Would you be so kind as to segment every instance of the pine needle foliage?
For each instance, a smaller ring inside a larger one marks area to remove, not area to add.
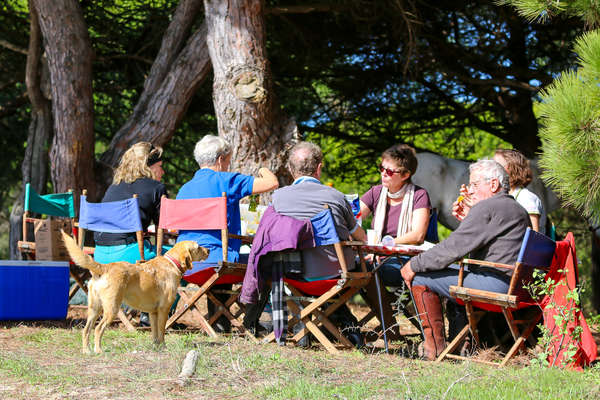
[[[585,216],[600,218],[600,30],[587,32],[576,40],[574,50],[578,57],[578,68],[563,72],[542,94],[542,102],[539,107],[542,127],[539,134],[542,143],[540,161],[540,165],[544,171],[542,175],[543,180],[558,193],[567,204],[573,206]],[[544,21],[559,14],[578,17],[590,28],[600,26],[600,2],[596,0],[497,0],[499,5],[512,5],[518,9],[519,14],[530,21]]]
[[[597,27],[600,22],[600,3],[596,0],[569,0],[565,1],[549,0],[499,0],[495,2],[500,5],[511,5],[517,8],[519,14],[530,22],[545,22],[554,17],[561,14],[580,18],[589,28]]]
[[[576,41],[575,50],[579,57],[579,69],[563,72],[543,93],[540,108],[542,123],[540,134],[542,149],[540,164],[544,171],[542,177],[566,202],[588,216],[600,216],[600,35],[600,31],[592,31],[583,35]]]

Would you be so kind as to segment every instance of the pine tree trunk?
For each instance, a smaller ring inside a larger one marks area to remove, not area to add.
[[[254,174],[264,165],[279,176],[289,176],[285,168],[286,153],[290,146],[299,136],[295,121],[285,116],[276,101],[273,88],[273,82],[265,48],[264,3],[260,0],[205,0],[205,17],[208,28],[207,42],[214,73],[213,100],[218,123],[219,134],[230,142],[233,149],[231,170]]]
[[[154,62],[140,98],[127,122],[121,127],[112,140],[108,150],[101,157],[102,168],[110,172],[101,184],[106,188],[112,176],[112,168],[116,167],[121,156],[131,145],[139,141],[150,141],[162,147],[169,142],[184,115],[197,88],[204,82],[211,70],[210,60],[206,43],[206,25],[204,24],[190,37],[186,45],[189,30],[202,6],[202,0],[182,0],[173,15],[172,20],[163,38],[160,50]]]
[[[93,168],[94,164],[94,138],[92,84],[92,59],[93,55],[87,30],[79,4],[76,0],[57,0],[53,1],[31,0],[39,15],[39,23],[43,36],[50,74],[54,127],[55,133],[50,153],[51,169],[51,176],[55,192],[63,192],[69,189],[78,191],[86,187],[93,198],[95,191]]]
[[[17,246],[17,241],[22,239],[22,233],[23,199],[26,183],[30,183],[32,187],[39,193],[44,193],[48,176],[47,166],[48,160],[47,149],[52,133],[52,116],[51,103],[48,99],[49,95],[45,94],[43,88],[49,88],[47,67],[46,60],[42,58],[42,41],[36,9],[30,5],[30,35],[26,69],[26,83],[28,96],[31,103],[32,113],[24,159],[22,165],[22,182],[20,191],[11,211],[10,218],[9,246],[11,259],[19,259],[20,255]]]

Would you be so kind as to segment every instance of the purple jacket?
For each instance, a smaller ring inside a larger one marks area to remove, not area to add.
[[[298,250],[313,247],[315,247],[314,238],[312,227],[310,220],[300,220],[292,217],[284,216],[276,212],[272,206],[269,206],[262,217],[252,244],[247,267],[243,282],[240,298],[241,303],[252,304],[258,301],[259,290],[263,284],[261,276],[258,270],[260,257],[270,252],[274,252],[286,250]]]

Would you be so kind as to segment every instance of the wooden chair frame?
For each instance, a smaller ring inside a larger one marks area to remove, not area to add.
[[[458,286],[450,286],[450,295],[464,302],[467,315],[468,323],[447,346],[436,360],[436,364],[447,358],[461,360],[469,359],[475,362],[501,367],[505,365],[519,351],[542,317],[542,310],[538,307],[531,303],[522,301],[516,293],[521,281],[521,277],[524,268],[540,269],[548,271],[550,263],[546,265],[536,265],[528,264],[518,261],[513,265],[470,259],[463,259],[459,264]],[[500,362],[492,362],[451,354],[467,336],[470,332],[477,346],[480,346],[477,324],[486,311],[475,310],[473,302],[499,306],[510,330],[514,343]],[[500,293],[463,287],[464,264],[513,270],[513,272],[507,293]],[[516,320],[513,315],[514,311],[532,306],[537,308],[535,314],[530,319]],[[521,250],[525,249],[529,234],[542,235],[528,229]],[[551,260],[551,255],[544,258]]]
[[[351,348],[355,346],[344,336],[342,331],[332,323],[328,317],[338,308],[344,304],[368,284],[374,274],[367,271],[361,248],[365,243],[361,241],[341,241],[333,244],[341,269],[341,275],[335,284],[326,292],[319,296],[312,296],[302,292],[299,288],[293,286],[292,281],[284,279],[284,283],[293,295],[285,298],[289,310],[288,323],[289,328],[300,322],[306,326],[289,339],[296,344],[307,335],[311,333],[329,352],[334,354],[339,352],[336,346],[324,333],[322,329],[327,329],[338,341],[342,348]],[[349,272],[347,266],[342,247],[352,247],[358,251],[361,264],[361,272]],[[275,335],[273,331],[262,340],[267,343],[275,341]],[[297,304],[302,304],[302,310]],[[325,204],[326,209],[330,208]]]
[[[240,334],[244,334],[256,341],[253,335],[245,329],[242,323],[238,319],[242,313],[243,307],[237,300],[240,291],[232,291],[228,299],[224,302],[217,299],[215,293],[220,292],[214,288],[220,278],[228,277],[239,277],[240,284],[246,271],[247,265],[242,263],[228,262],[228,243],[230,238],[239,239],[244,243],[252,243],[252,237],[230,234],[226,225],[219,229],[221,233],[223,257],[223,261],[219,261],[213,273],[200,287],[194,294],[190,293],[189,289],[180,287],[178,291],[184,306],[172,315],[166,323],[166,328],[170,328],[184,313],[190,312],[195,319],[199,321],[203,331],[212,338],[218,336],[211,325],[223,315],[230,321],[231,325],[237,328]],[[162,251],[162,246],[164,238],[164,228],[178,228],[162,221],[162,214],[164,209],[161,205],[161,221],[157,230],[157,254]],[[204,316],[197,305],[199,300],[204,297],[215,304],[216,312],[211,316]],[[240,311],[233,313],[231,308],[235,303]],[[226,206],[223,211],[225,222],[227,219]],[[226,193],[222,192],[222,196],[226,202]],[[164,195],[162,200],[177,201],[170,200]]]
[[[128,331],[135,331],[136,329],[132,322],[133,318],[132,312],[128,312],[127,314],[120,308],[117,315],[119,319]],[[136,239],[140,256],[140,261],[145,261],[144,252],[143,235],[143,231],[136,231]],[[83,270],[83,274],[77,278],[74,278],[79,285],[86,294],[88,293],[85,282],[91,275],[88,270]],[[84,251],[89,248],[84,247],[85,237],[87,230],[79,225],[78,228],[78,244]],[[82,196],[87,196],[87,191],[85,188],[82,192]],[[93,248],[92,248],[87,252],[93,254]],[[132,196],[137,199],[137,193]]]
[[[22,255],[28,259],[34,260],[36,248],[35,241],[28,241],[28,224],[34,224],[41,219],[30,217],[30,211],[39,212],[34,209],[24,209],[22,220],[22,240],[18,242],[18,248]],[[70,301],[80,288],[87,294],[87,286],[85,282],[90,275],[88,271],[77,266],[72,262],[70,262],[69,269],[69,273],[76,283],[69,291],[68,301]],[[74,217],[59,217],[70,220],[72,230],[70,235],[75,236],[77,223]],[[73,197],[73,190],[69,189],[66,193],[70,193]],[[93,249],[85,248],[86,252],[93,252]],[[26,202],[24,200],[24,208]]]

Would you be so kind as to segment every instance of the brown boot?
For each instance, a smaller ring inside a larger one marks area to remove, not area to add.
[[[423,350],[423,356],[429,360],[435,360],[440,353],[445,349],[446,345],[444,330],[444,323],[441,304],[439,296],[424,286],[412,286],[412,292],[416,308],[420,318],[424,337]]]

